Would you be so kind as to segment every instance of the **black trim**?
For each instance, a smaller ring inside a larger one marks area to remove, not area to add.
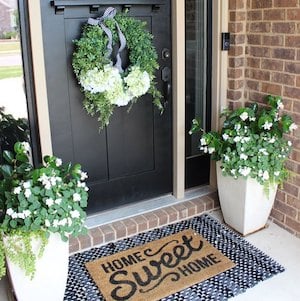
[[[39,165],[42,161],[39,135],[38,122],[37,112],[36,105],[36,98],[34,86],[34,78],[32,58],[32,51],[30,38],[31,34],[30,33],[29,19],[28,2],[31,0],[18,0],[19,15],[20,25],[20,35],[21,49],[23,65],[23,72],[25,88],[25,92],[27,101],[27,105],[28,119],[30,131],[31,145],[32,149],[33,161],[35,165]]]
[[[212,2],[214,1],[207,1],[207,60],[206,71],[207,77],[206,108],[206,117],[207,115],[206,124],[206,130],[209,131],[211,130],[211,124],[212,102]]]

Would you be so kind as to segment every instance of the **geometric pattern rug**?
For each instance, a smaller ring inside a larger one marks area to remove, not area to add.
[[[65,293],[64,301],[100,301],[105,300],[87,271],[85,263],[102,257],[107,256],[174,234],[187,229],[192,229],[200,234],[211,244],[236,264],[235,267],[209,279],[164,298],[160,301],[182,301],[187,300],[204,301],[221,301],[226,300],[239,294],[261,282],[275,275],[284,271],[283,267],[261,251],[234,232],[208,214],[204,214],[190,219],[135,235],[135,236],[104,245],[84,252],[75,254],[69,257],[69,271],[67,285]]]

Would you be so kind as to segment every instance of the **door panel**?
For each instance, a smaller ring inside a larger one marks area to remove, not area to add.
[[[90,117],[84,110],[82,106],[83,95],[80,90],[72,70],[71,64],[74,48],[72,40],[80,38],[81,28],[88,18],[100,16],[108,6],[113,6],[121,11],[123,1],[115,1],[120,5],[114,5],[112,0],[110,5],[101,5],[104,1],[94,0],[94,4],[99,6],[98,12],[91,12],[91,1],[87,1],[87,5],[80,4],[68,6],[68,1],[53,1],[65,4],[64,10],[55,13],[55,8],[48,1],[41,1],[45,58],[50,120],[53,149],[53,153],[65,161],[80,162],[89,175],[90,199],[87,213],[93,213],[158,196],[172,191],[171,150],[171,98],[168,99],[168,105],[163,115],[152,105],[152,98],[148,95],[143,96],[128,112],[128,107],[116,108],[114,112],[108,127],[99,132],[97,118]],[[163,92],[165,83],[161,79],[161,69],[165,67],[171,68],[171,62],[170,58],[165,59],[161,57],[162,50],[171,46],[170,23],[170,0],[144,1],[133,1],[127,0],[125,4],[131,4],[129,15],[147,22],[147,26],[154,36],[154,44],[159,55],[160,69],[157,73],[158,88]]]

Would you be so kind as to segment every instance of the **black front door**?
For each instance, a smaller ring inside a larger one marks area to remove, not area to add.
[[[167,85],[162,79],[163,67],[171,68],[171,61],[170,56],[164,55],[171,45],[170,24],[170,0],[139,0],[119,1],[76,1],[58,0],[56,1],[41,1],[43,35],[47,86],[53,153],[65,161],[79,162],[88,173],[89,177],[90,196],[88,210],[90,214],[108,209],[158,196],[172,191],[172,180],[171,116],[170,95],[167,100],[168,104],[163,115],[153,106],[151,96],[145,95],[127,113],[128,107],[120,107],[115,110],[108,127],[99,132],[96,118],[90,117],[84,110],[82,106],[83,96],[73,73],[71,63],[74,46],[72,40],[80,38],[81,28],[88,18],[100,16],[108,6],[112,6],[119,10],[129,7],[129,15],[147,22],[148,28],[154,36],[154,43],[159,56],[160,69],[157,73],[158,88],[164,93]]]

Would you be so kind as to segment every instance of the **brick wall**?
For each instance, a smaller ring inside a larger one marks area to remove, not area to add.
[[[229,0],[229,30],[232,34],[232,47],[229,53],[228,86],[228,101],[231,108],[243,105],[245,101],[255,101],[262,102],[265,95],[272,94],[282,96],[286,111],[293,116],[296,123],[300,126],[300,0]],[[293,141],[294,148],[287,165],[291,173],[290,178],[278,192],[272,214],[274,221],[299,237],[300,235],[300,128],[289,139]]]

